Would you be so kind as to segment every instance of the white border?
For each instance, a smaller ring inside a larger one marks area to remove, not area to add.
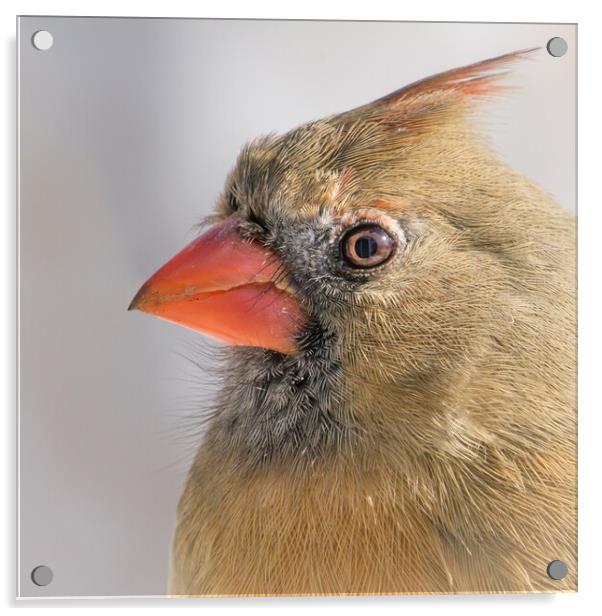
[[[15,507],[16,473],[15,420],[16,395],[15,356],[16,334],[15,317],[16,253],[15,174],[16,114],[15,95],[15,15],[22,14],[139,16],[172,17],[218,17],[443,21],[554,22],[579,24],[579,221],[579,488],[580,536],[579,593],[571,595],[543,596],[483,596],[272,599],[215,599],[171,601],[163,598],[105,599],[99,603],[96,598],[23,601],[18,604],[20,608],[31,609],[32,605],[83,607],[99,605],[101,609],[140,606],[165,608],[184,607],[207,610],[241,608],[253,613],[281,607],[322,612],[340,609],[354,613],[373,607],[391,613],[409,609],[428,614],[443,610],[447,614],[474,612],[505,613],[510,609],[517,613],[545,612],[548,616],[597,612],[600,602],[598,591],[601,565],[599,464],[602,412],[597,366],[601,347],[600,330],[599,288],[595,281],[599,279],[601,211],[600,149],[602,137],[600,133],[600,22],[597,18],[596,3],[585,0],[528,3],[522,0],[486,3],[468,0],[440,1],[421,0],[415,3],[388,2],[383,0],[332,2],[313,0],[298,2],[252,1],[193,2],[181,0],[136,2],[132,0],[20,2],[7,0],[1,5],[4,49],[2,103],[6,143],[1,152],[2,186],[6,187],[1,224],[2,266],[0,276],[4,291],[0,323],[4,352],[0,357],[0,391],[6,392],[4,408],[4,460],[6,464],[2,477],[6,504],[1,513],[5,531],[4,556],[0,561],[0,576],[5,604],[15,607]]]

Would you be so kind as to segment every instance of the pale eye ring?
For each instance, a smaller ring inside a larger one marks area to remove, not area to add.
[[[369,268],[383,263],[390,258],[394,251],[395,247],[395,242],[387,232],[380,226],[373,224],[362,224],[346,232],[341,240],[342,253],[346,261],[354,267],[361,268]]]

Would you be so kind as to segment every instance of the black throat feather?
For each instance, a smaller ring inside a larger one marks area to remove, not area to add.
[[[311,324],[304,332],[298,342],[299,352],[293,357],[259,348],[233,347],[225,366],[225,384],[216,401],[216,412],[207,438],[218,440],[229,457],[233,457],[236,463],[251,470],[263,466],[292,465],[301,469],[312,466],[316,460],[334,456],[344,448],[352,445],[358,434],[358,429],[345,400],[344,374],[338,357],[336,338],[317,324]]]

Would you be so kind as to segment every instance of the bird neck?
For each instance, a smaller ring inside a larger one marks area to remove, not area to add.
[[[346,391],[345,376],[333,340],[322,331],[310,331],[301,351],[296,356],[286,356],[261,349],[251,348],[232,349],[224,370],[225,384],[217,398],[215,415],[207,434],[207,439],[219,442],[224,456],[237,457],[240,464],[253,468],[264,465],[285,465],[303,468],[320,460],[337,458],[344,450],[352,450],[359,442],[361,428],[355,419]],[[317,345],[312,344],[311,336],[320,337],[321,343]]]
[[[303,474],[319,466],[371,472],[374,468],[394,468],[411,476],[432,452],[458,452],[460,461],[471,463],[471,451],[481,445],[486,437],[465,412],[461,398],[472,372],[463,366],[453,373],[433,369],[428,375],[376,379],[373,375],[353,369],[342,357],[335,336],[315,326],[304,340],[298,354],[289,356],[257,348],[232,347],[223,370],[225,384],[217,397],[215,410],[206,435],[205,444],[215,460],[254,472],[262,468]]]

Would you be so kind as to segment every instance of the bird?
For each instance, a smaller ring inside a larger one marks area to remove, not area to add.
[[[205,229],[145,282],[129,306],[222,341],[221,383],[177,507],[169,570],[169,594],[176,596],[222,596],[554,592],[576,591],[576,407],[575,220],[544,189],[509,166],[495,151],[479,122],[486,102],[508,91],[506,76],[514,62],[537,53],[528,48],[427,77],[358,107],[251,141],[242,148]],[[549,566],[558,560],[567,575],[551,577]]]

